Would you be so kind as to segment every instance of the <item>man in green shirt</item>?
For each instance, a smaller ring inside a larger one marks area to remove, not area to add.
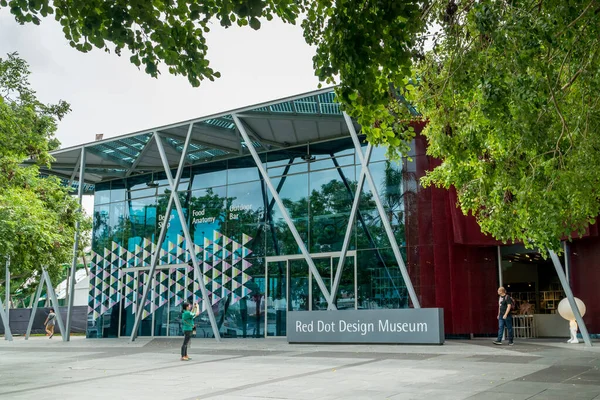
[[[190,359],[187,354],[187,350],[194,326],[194,318],[199,315],[199,308],[197,303],[194,304],[192,309],[190,311],[191,305],[187,302],[183,304],[182,321],[182,328],[184,335],[184,341],[181,350],[181,361],[189,361]]]

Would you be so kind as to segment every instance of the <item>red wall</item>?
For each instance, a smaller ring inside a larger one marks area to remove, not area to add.
[[[456,197],[452,192],[436,188],[423,188],[417,183],[426,171],[433,168],[436,162],[425,155],[426,143],[424,137],[418,136],[415,142],[415,154],[413,163],[406,168],[405,177],[417,191],[406,197],[408,261],[410,275],[423,307],[440,307],[444,309],[445,321],[445,330],[447,334],[488,334],[497,331],[496,308],[496,291],[498,286],[496,241],[482,234],[473,218],[466,218],[456,207]]]
[[[596,232],[596,237],[591,235],[586,238],[574,240],[570,245],[571,279],[574,295],[582,300],[585,304],[587,309],[584,319],[587,328],[590,333],[600,333],[600,237],[597,236],[597,225],[593,227]]]
[[[415,140],[413,161],[405,166],[404,181],[414,190],[405,196],[407,247],[407,264],[413,284],[423,307],[440,307],[444,309],[446,333],[451,335],[470,334],[488,334],[497,332],[497,298],[496,291],[498,286],[497,257],[497,247],[501,243],[482,233],[474,217],[464,216],[457,206],[456,191],[421,187],[418,182],[425,172],[440,164],[426,155],[426,139],[419,134]],[[584,319],[590,333],[600,333],[600,232],[597,224],[589,227],[583,239],[575,238],[570,246],[571,276],[574,294],[585,302],[587,310]],[[418,133],[422,126],[415,126]]]

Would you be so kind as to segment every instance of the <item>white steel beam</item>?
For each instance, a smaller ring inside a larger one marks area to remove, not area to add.
[[[76,274],[77,261],[79,249],[80,221],[78,220],[75,225],[75,229],[73,249],[73,256],[69,279],[67,281],[69,297],[68,295],[66,330],[62,335],[66,341],[70,341],[70,334],[72,314],[72,309],[74,301],[74,297]],[[84,184],[84,178],[86,154],[85,148],[82,148],[80,158],[78,196],[78,201],[79,207],[78,212],[82,213],[82,200]]]
[[[360,144],[357,134],[350,116],[344,112],[344,118],[352,139],[363,169],[365,171],[366,179],[369,184],[387,235],[394,254],[414,308],[421,308],[419,301],[413,286],[392,229],[379,195],[376,185],[371,174]]]
[[[25,337],[25,340],[28,340],[31,333],[32,328],[34,320],[37,310],[39,301],[43,287],[43,285],[45,280],[43,275],[41,275],[37,290],[35,296],[35,300],[32,305],[32,309],[27,329]]]
[[[363,166],[359,177],[353,202],[343,243],[336,271],[331,294],[333,302],[335,302],[337,294],[338,288],[346,258],[347,252],[349,247],[351,235],[355,218],[358,211],[361,196],[366,176],[366,168],[367,167]],[[372,149],[372,145],[368,144],[365,157],[366,166],[368,166],[371,157]]]
[[[173,191],[169,197],[169,200],[165,212],[164,221],[159,234],[155,249],[152,255],[150,268],[147,281],[144,285],[141,301],[138,293],[136,291],[136,309],[135,320],[130,339],[132,343],[137,336],[137,331],[143,315],[143,310],[151,287],[159,257],[160,257],[160,251],[165,237],[169,219],[174,201],[174,194],[177,195],[177,191]],[[184,150],[181,154],[180,162],[175,180],[175,187],[178,187],[184,169],[186,153],[189,142],[188,140],[191,135],[193,124],[192,122],[189,127]],[[156,137],[156,131],[152,136]]]
[[[566,295],[572,311],[576,319],[579,329],[581,333],[586,346],[592,347],[591,339],[584,321],[576,303],[573,293],[567,280],[563,269],[560,261],[558,257],[554,251],[549,250],[550,255],[556,271],[564,291]]]
[[[261,161],[256,150],[252,144],[246,128],[237,115],[233,114],[232,117],[250,152],[254,160],[256,165],[269,189],[279,208],[281,213],[297,243],[307,263],[309,268],[317,282],[317,284],[328,303],[328,308],[335,309],[335,305],[333,304],[331,295],[317,269],[313,261],[307,248],[299,234],[284,205],[279,195]]]
[[[171,196],[174,200],[176,208],[180,221],[186,242],[186,247],[194,267],[196,274],[199,278],[199,285],[202,295],[202,300],[206,306],[207,311],[215,339],[220,342],[220,336],[218,326],[214,314],[211,302],[206,288],[205,277],[201,269],[198,261],[196,255],[194,243],[188,228],[187,221],[183,212],[177,189],[178,185],[174,182],[168,162],[160,134],[156,133],[155,137],[158,148],[165,170],[166,175],[172,190]],[[189,144],[189,137],[183,149],[183,155],[186,152]]]
[[[66,329],[60,312],[59,303],[48,273],[44,267],[42,274],[44,279],[46,283],[48,297],[50,297],[51,302],[56,314],[56,318],[59,328],[61,332],[61,336],[64,343],[67,341]]]

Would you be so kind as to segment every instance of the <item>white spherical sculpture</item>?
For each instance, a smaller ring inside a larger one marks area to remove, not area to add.
[[[577,333],[578,327],[573,311],[567,298],[561,300],[558,306],[558,312],[562,317],[570,322],[570,328],[571,338],[567,343],[579,343],[579,340],[577,338]],[[574,298],[578,309],[582,317],[584,316],[586,311],[586,307],[584,303],[578,298]]]

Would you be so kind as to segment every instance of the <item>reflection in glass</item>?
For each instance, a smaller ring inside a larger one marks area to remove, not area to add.
[[[143,239],[147,239],[153,242],[155,237],[157,222],[157,209],[156,198],[152,197],[153,198],[139,199],[133,199],[128,201],[129,207],[129,211],[128,215],[130,224],[130,228],[124,238],[129,251],[135,251],[135,245],[142,246],[143,244]]]
[[[221,187],[211,188],[192,191],[190,201],[190,231],[195,244],[203,245],[205,237],[212,241],[214,231],[223,232],[225,227],[226,211],[226,187]]]
[[[287,210],[300,236],[306,245],[308,241],[308,174],[299,174],[280,178],[276,178],[272,180],[275,187],[280,189],[279,193],[283,203]],[[269,192],[269,200],[267,216],[268,233],[270,237],[266,239],[267,255],[296,254],[300,253],[299,248],[280,211]]]
[[[265,204],[266,196],[264,192],[265,188],[261,181],[252,182],[233,185],[229,185],[226,208],[227,222],[225,232],[226,236],[239,243],[243,242],[243,233],[253,238],[250,243],[245,244],[252,252],[254,256],[260,256],[264,255],[264,235],[261,234],[264,228],[265,210]]]
[[[397,263],[390,249],[376,249],[376,250],[357,251],[357,264],[358,308],[367,309],[390,308],[404,308],[408,307],[408,294]]]
[[[110,182],[106,182],[104,183],[97,183],[95,186],[95,192],[94,201],[95,205],[104,204],[110,202]]]
[[[342,177],[348,181],[354,180],[354,167],[335,169],[311,172],[310,177],[310,247],[311,253],[321,253],[341,250],[350,214],[353,198],[353,194],[345,184]],[[350,249],[354,249],[354,242],[352,235]]]
[[[348,256],[345,260],[340,279],[336,299],[336,306],[338,310],[351,310],[355,309],[356,296],[355,283],[355,258]],[[339,258],[333,258],[333,266],[332,275],[335,279],[335,274],[339,262]]]
[[[286,332],[287,298],[287,261],[278,261],[276,262],[271,262],[267,264],[267,293],[268,297],[266,301],[267,311],[267,336],[285,336]]]
[[[305,311],[309,310],[309,273],[307,263],[304,259],[298,260],[289,260],[289,274],[288,278],[289,294],[289,302],[288,309],[291,311]]]
[[[331,292],[331,288],[333,280],[332,278],[331,257],[323,258],[314,259],[313,261],[318,272],[328,292]],[[327,310],[328,306],[327,300],[318,284],[315,276],[311,273],[312,281],[311,296],[312,300],[311,307],[312,311],[321,310]],[[307,263],[303,260],[301,261],[305,263]]]

